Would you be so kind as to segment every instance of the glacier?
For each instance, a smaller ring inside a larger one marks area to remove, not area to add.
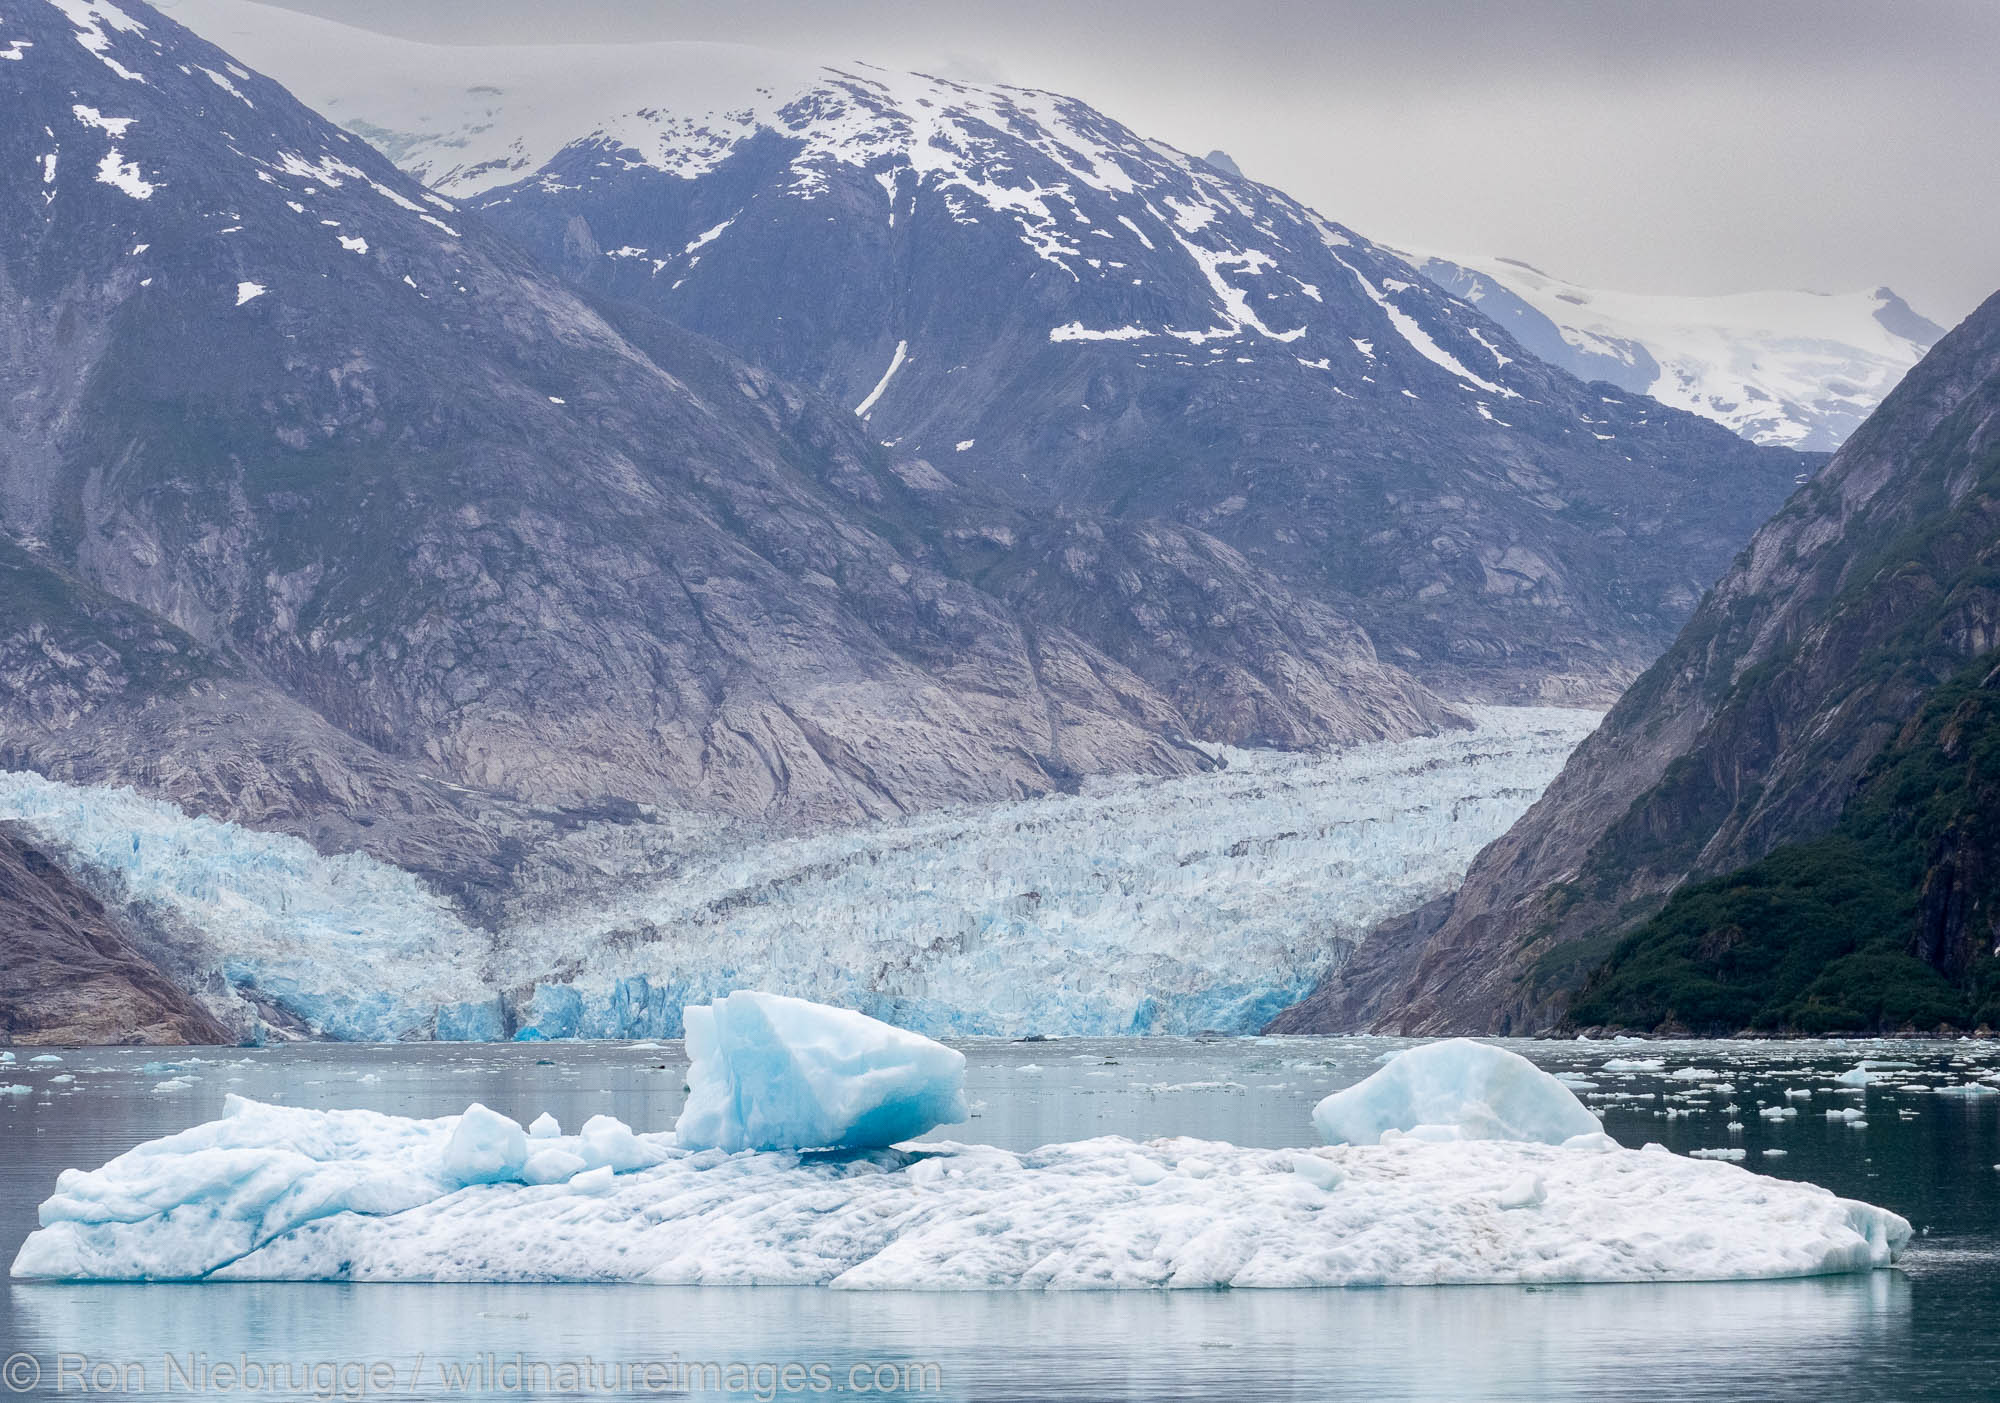
[[[1821,452],[1836,450],[1944,332],[1885,287],[1834,295],[1778,290],[1703,296],[1639,294],[1582,287],[1515,259],[1453,255],[1399,250],[1435,286],[1472,304],[1507,328],[1527,350],[1587,381],[1601,380],[1716,421],[1753,442]]]
[[[851,1011],[757,991],[743,990],[683,1012],[690,1062],[688,1099],[675,1127],[676,1144],[687,1149],[745,1149],[876,1148],[919,1136],[939,1125],[963,1123],[970,1116],[964,1094],[965,1056],[957,1050]]]
[[[1309,1150],[1253,1149],[1199,1139],[1103,1137],[1020,1152],[945,1141],[841,1154],[691,1149],[598,1115],[580,1136],[524,1135],[518,1124],[476,1105],[463,1116],[421,1121],[361,1110],[301,1110],[229,1097],[224,1118],[134,1148],[93,1171],[65,1170],[12,1264],[15,1278],[79,1280],[602,1281],[698,1284],[818,1284],[849,1289],[1052,1289],[1268,1287],[1752,1279],[1868,1270],[1891,1263],[1909,1240],[1910,1224],[1891,1212],[1720,1162],[1613,1146],[1411,1139]]]
[[[1439,895],[1533,802],[1600,714],[1568,709],[1471,707],[1476,730],[1317,754],[1219,750],[1227,768],[1185,778],[1091,780],[1079,792],[807,835],[766,834],[689,815],[656,815],[654,822],[588,825],[523,875],[495,931],[476,926],[412,874],[361,854],[321,855],[301,840],[194,816],[126,789],[70,786],[24,772],[0,772],[0,811],[66,857],[99,896],[163,933],[157,958],[231,1024],[258,1036],[274,1009],[315,1037],[361,1041],[680,1037],[682,1008],[748,987],[835,1003],[931,1036],[1252,1032],[1301,995],[1375,923]]]

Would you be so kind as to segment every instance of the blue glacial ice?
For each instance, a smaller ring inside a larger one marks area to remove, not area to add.
[[[881,1147],[918,1136],[939,1125],[963,1123],[969,1115],[964,1094],[965,1057],[959,1051],[852,1011],[762,992],[740,991],[684,1012],[690,1070],[688,1099],[675,1128],[677,1144],[686,1149],[718,1148],[725,1151]]]
[[[1421,1045],[1402,1051],[1362,1082],[1323,1098],[1311,1113],[1314,1126],[1329,1145],[1374,1145],[1407,1137],[1432,1141],[1497,1140],[1551,1144],[1604,1140],[1602,1123],[1564,1083],[1516,1053],[1470,1039],[1460,1038]]]
[[[294,1013],[323,1036],[337,1040],[388,1041],[431,1035],[448,1012],[457,1017],[468,1003],[492,1006],[492,1036],[500,1036],[499,1002],[476,974],[492,937],[463,923],[451,904],[409,873],[357,853],[325,857],[301,840],[184,813],[126,788],[70,786],[27,772],[0,772],[0,817],[18,820],[79,861],[100,896],[165,913],[176,940],[169,966],[195,964],[194,988],[227,1022],[240,1026],[254,1017],[246,993]]]
[[[322,857],[301,841],[197,818],[124,790],[73,787],[18,773],[0,773],[0,818],[17,818],[80,860],[113,895],[171,917],[178,971],[236,1025],[254,1027],[258,1008],[275,1007],[336,1040],[679,1037],[682,1008],[746,987],[833,1002],[930,1035],[1252,1032],[1301,994],[1376,922],[1450,889],[1476,853],[1525,811],[1598,718],[1595,712],[1533,708],[1473,708],[1478,730],[1315,755],[1227,751],[1228,768],[1191,778],[1093,780],[1080,792],[807,836],[701,833],[713,823],[595,824],[565,839],[560,862],[527,873],[497,933],[474,927],[414,876],[361,855]],[[649,847],[644,835],[656,826],[675,842]]]
[[[948,1141],[834,1156],[690,1148],[599,1115],[579,1135],[535,1134],[483,1108],[436,1120],[264,1105],[230,1097],[225,1118],[135,1148],[92,1171],[65,1170],[12,1265],[16,1278],[89,1280],[616,1281],[704,1284],[822,1284],[851,1289],[1098,1289],[1717,1280],[1861,1271],[1889,1264],[1909,1241],[1910,1224],[1896,1215],[1808,1184],[1764,1178],[1733,1164],[1617,1147],[1596,1135],[1562,1146],[1504,1140],[1434,1141],[1405,1136],[1380,1144],[1272,1151],[1199,1140],[1106,1137],[1018,1152]]]

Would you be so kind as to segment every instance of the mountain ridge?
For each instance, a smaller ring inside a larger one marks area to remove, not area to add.
[[[957,574],[943,546],[950,530],[1007,534],[1028,516],[969,492],[914,493],[845,412],[681,330],[620,331],[606,308],[555,281],[497,234],[198,37],[140,4],[40,0],[4,22],[22,57],[0,67],[0,81],[26,117],[0,136],[10,217],[0,237],[0,371],[10,389],[0,519],[36,567],[114,597],[227,662],[227,692],[310,713],[338,761],[236,776],[344,817],[285,819],[333,842],[354,838],[370,786],[321,786],[306,772],[370,769],[415,812],[453,784],[510,805],[683,804],[779,821],[838,822],[925,806],[1062,789],[1106,769],[1178,773],[1210,765],[1173,702],[1074,630],[1024,614]],[[1209,710],[1214,739],[1281,735],[1297,743],[1416,733],[1458,723],[1436,698],[1376,656],[1364,633],[1241,560],[1209,552],[1195,594],[1258,640],[1225,662],[1141,587],[1099,628],[1174,639],[1243,703]],[[17,760],[89,767],[89,750],[55,726],[28,727]],[[115,755],[139,779],[161,774],[144,731]],[[165,707],[135,714],[168,745]],[[182,766],[191,799],[219,800]]]
[[[1375,931],[1352,963],[1274,1025],[1289,1030],[1536,1031],[1559,1021],[1573,993],[1687,880],[1729,877],[1787,847],[1827,836],[1892,742],[1914,743],[1925,701],[2000,641],[2000,295],[1995,295],[1937,344],[1817,477],[1759,531],[1672,647],[1624,697],[1516,828],[1479,855],[1458,894]],[[1959,881],[1950,851],[1941,848],[1917,874],[1947,895]],[[1979,902],[1940,899],[1958,923],[1984,919]],[[1962,949],[1971,938],[1958,926],[1927,941],[1934,950]]]
[[[1712,576],[1815,459],[1747,445],[1711,424],[1543,367],[1475,309],[1426,284],[1399,256],[1272,189],[1133,133],[1081,102],[1054,94],[687,45],[494,51],[419,46],[225,0],[186,0],[182,11],[283,64],[319,104],[396,149],[408,168],[465,197],[575,287],[648,308],[857,411],[893,461],[1014,503],[1174,522],[1200,531],[1365,628],[1382,656],[1456,699],[1606,702],[1664,646]]]

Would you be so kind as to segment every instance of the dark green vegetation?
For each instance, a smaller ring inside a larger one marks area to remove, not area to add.
[[[1971,741],[1984,732],[1988,672],[2000,641],[2000,296],[1993,297],[1935,346],[1821,471],[1767,522],[1705,598],[1675,643],[1626,693],[1527,815],[1478,857],[1447,906],[1385,927],[1278,1026],[1281,1031],[1530,1033],[1561,1026],[1838,1030],[1972,1024],[1990,1015],[1989,815],[1996,769]]]
[[[1734,873],[1681,888],[1658,914],[1620,941],[1571,1007],[1573,1026],[1684,1027],[1697,1033],[1780,1032],[1815,1034],[1971,1028],[2000,1021],[2000,961],[1994,957],[1996,899],[2000,897],[2000,673],[1990,654],[1938,689],[1868,767],[1834,830],[1816,840],[1787,844]]]

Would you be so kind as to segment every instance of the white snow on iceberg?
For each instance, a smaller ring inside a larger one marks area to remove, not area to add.
[[[66,1171],[12,1266],[15,1277],[103,1280],[611,1281],[735,1284],[817,1284],[866,1289],[1045,1289],[1713,1280],[1860,1271],[1891,1263],[1911,1234],[1903,1218],[1810,1185],[1761,1177],[1736,1166],[1660,1153],[1491,1141],[1271,1150],[1184,1139],[1102,1138],[1019,1153],[951,1142],[846,1155],[687,1150],[665,1135],[612,1135],[625,1158],[572,1171],[558,1182],[463,1183],[452,1147],[466,1119],[409,1120],[363,1111],[307,1112],[231,1099],[229,1117],[134,1149],[93,1172]],[[470,1149],[500,1143],[499,1160],[513,1160],[513,1132],[490,1122],[475,1126]],[[536,1152],[588,1160],[588,1135],[535,1140]]]
[[[738,990],[706,1006],[690,1006],[684,1012],[690,1068],[688,1100],[675,1128],[678,1145],[687,1149],[758,1150],[881,1147],[921,1135],[938,1125],[962,1123],[969,1116],[964,1094],[965,1055],[939,1043],[851,1011],[772,994]]]
[[[1496,1140],[1560,1144],[1581,1137],[1602,1137],[1602,1123],[1563,1083],[1516,1053],[1469,1039],[1460,1038],[1413,1047],[1397,1055],[1362,1082],[1327,1096],[1313,1110],[1314,1126],[1329,1144],[1374,1145],[1402,1134],[1433,1141]]]

